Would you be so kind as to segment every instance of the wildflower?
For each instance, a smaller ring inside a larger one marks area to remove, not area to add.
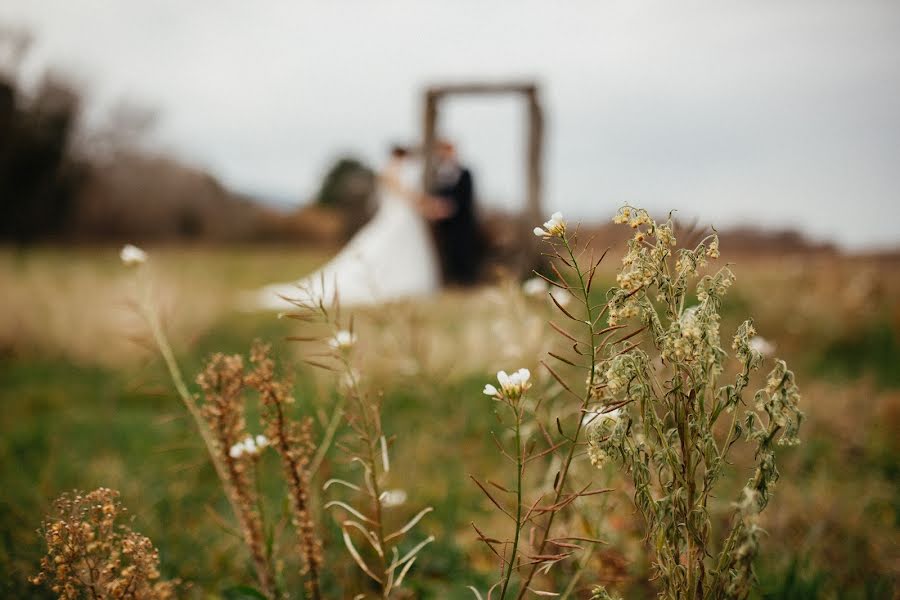
[[[598,469],[602,468],[607,462],[609,456],[605,449],[594,443],[588,443],[587,454],[592,466]]]
[[[517,400],[532,386],[529,382],[530,376],[530,372],[527,368],[522,368],[512,374],[508,374],[502,370],[497,373],[497,379],[500,384],[499,390],[494,386],[490,384],[485,385],[483,392],[488,395],[509,400]]]
[[[333,348],[341,350],[345,350],[351,348],[356,343],[357,337],[355,334],[347,330],[339,330],[328,343]]]
[[[534,235],[538,237],[542,237],[546,239],[553,237],[561,237],[565,234],[566,228],[566,223],[561,212],[554,212],[548,221],[544,223],[544,227],[535,227],[533,231]]]
[[[655,229],[655,236],[659,246],[675,246],[677,242],[671,225],[667,223],[657,226]]]
[[[624,224],[628,222],[631,216],[631,207],[625,206],[617,213],[613,219],[613,223],[618,224]]]
[[[239,458],[245,454],[252,456],[258,455],[263,449],[269,445],[269,441],[267,437],[263,435],[258,435],[254,437],[248,435],[245,439],[233,445],[229,450],[229,456],[235,459]]]
[[[127,244],[120,250],[120,258],[125,265],[130,267],[139,265],[145,263],[148,257],[147,253],[140,248],[131,244]]]
[[[549,287],[548,283],[542,277],[534,277],[523,282],[522,289],[523,293],[528,296],[538,296],[547,292]]]
[[[394,489],[392,490],[386,490],[381,494],[380,499],[382,506],[389,508],[399,506],[404,504],[408,498],[407,491],[400,489]]]

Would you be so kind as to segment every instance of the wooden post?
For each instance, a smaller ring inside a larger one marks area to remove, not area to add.
[[[431,190],[434,176],[434,147],[436,140],[439,115],[439,103],[447,95],[518,94],[527,100],[527,144],[525,156],[526,188],[526,206],[520,221],[522,228],[517,243],[519,251],[515,261],[523,272],[528,272],[540,258],[538,240],[531,233],[533,227],[544,220],[542,205],[542,174],[544,118],[536,84],[528,81],[511,81],[503,83],[461,83],[430,87],[425,90],[422,139],[423,165],[422,181],[424,190]]]
[[[532,87],[528,92],[528,106],[529,122],[527,156],[527,212],[531,223],[537,223],[542,220],[542,171],[543,131],[544,123],[542,109],[537,94],[536,88]]]
[[[422,162],[423,169],[422,178],[422,186],[423,191],[427,192],[432,189],[434,170],[434,147],[436,139],[436,131],[438,115],[438,102],[440,98],[440,94],[434,90],[428,90],[426,94],[423,118],[423,136],[421,152],[423,153]]]

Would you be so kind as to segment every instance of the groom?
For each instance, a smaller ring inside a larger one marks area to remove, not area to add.
[[[450,285],[471,285],[477,282],[481,263],[481,242],[475,212],[473,179],[470,171],[460,164],[454,145],[446,140],[440,140],[436,143],[432,189],[428,190],[432,199],[430,212],[436,244],[441,262],[444,283]]]

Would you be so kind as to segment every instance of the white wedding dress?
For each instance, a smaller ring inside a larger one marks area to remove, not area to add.
[[[269,310],[289,310],[296,307],[284,298],[291,298],[305,303],[332,302],[336,292],[342,306],[373,305],[395,300],[432,294],[440,288],[439,266],[433,242],[425,220],[416,210],[411,201],[402,194],[380,186],[378,194],[379,205],[374,216],[357,233],[338,254],[319,270],[295,282],[268,285],[255,294],[255,308]],[[386,169],[386,174],[397,178],[405,190],[419,189],[420,164],[416,161],[405,159],[400,161],[392,161]]]

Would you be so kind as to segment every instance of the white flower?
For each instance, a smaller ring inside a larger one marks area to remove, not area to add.
[[[408,497],[407,493],[401,489],[395,489],[393,490],[386,490],[381,494],[380,499],[382,505],[389,508],[399,506],[405,503]]]
[[[145,263],[148,257],[145,251],[131,244],[127,244],[120,250],[120,258],[126,266],[136,266]]]
[[[530,371],[525,368],[521,368],[510,376],[510,380],[513,384],[518,385],[523,385],[527,383],[530,378]]]
[[[508,375],[505,371],[502,370],[497,373],[497,378],[502,388],[506,388],[509,384],[510,379]]]
[[[242,441],[235,443],[229,450],[229,456],[234,459],[239,458],[245,454],[253,456],[258,455],[262,449],[268,446],[270,442],[266,436],[260,434],[254,437],[249,435],[245,437]]]
[[[760,336],[754,336],[749,341],[750,348],[763,356],[771,356],[775,350],[775,344],[767,340]]]
[[[554,212],[546,223],[545,221],[543,228],[539,227],[535,227],[533,231],[534,235],[538,237],[548,238],[553,237],[562,237],[566,230],[566,223],[561,212]]]
[[[355,344],[357,337],[355,334],[347,330],[339,330],[328,343],[332,348],[339,349],[349,349]]]
[[[530,380],[530,372],[527,368],[522,368],[512,374],[508,374],[502,370],[497,373],[497,379],[500,384],[500,390],[488,383],[483,390],[486,395],[505,397],[510,400],[517,400],[526,391],[531,387]]]
[[[522,286],[523,294],[530,296],[538,296],[547,292],[549,287],[548,283],[542,277],[534,277],[525,281]]]

